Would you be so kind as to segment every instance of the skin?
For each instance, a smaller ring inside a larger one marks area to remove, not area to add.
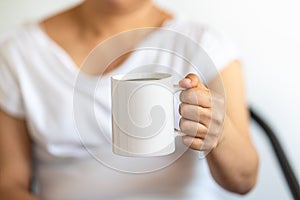
[[[180,123],[180,127],[186,135],[182,138],[184,143],[194,150],[212,150],[206,158],[212,175],[216,182],[224,188],[230,191],[241,194],[245,194],[253,188],[257,180],[258,166],[258,155],[251,141],[249,130],[248,117],[248,112],[245,99],[241,67],[239,62],[234,61],[224,69],[220,74],[222,78],[226,95],[226,105],[223,97],[216,95],[212,95],[214,88],[210,89],[203,85],[197,76],[193,74],[189,74],[186,78],[180,81],[180,86],[188,89],[181,93],[181,99],[182,103],[180,107],[180,112],[182,117]],[[213,107],[226,107],[225,119],[219,116],[222,109],[214,110]]]
[[[31,142],[27,130],[25,121],[20,119],[15,118],[11,116],[0,110],[0,199],[9,199],[13,200],[16,199],[33,200],[38,199],[31,194],[30,193],[30,181],[31,174],[30,170],[31,164]]]
[[[180,107],[181,118],[180,127],[187,135],[182,138],[184,143],[194,150],[211,150],[207,157],[207,161],[212,175],[218,184],[230,191],[241,194],[249,192],[256,183],[258,168],[258,156],[250,138],[248,119],[248,111],[246,105],[241,68],[239,62],[233,61],[220,74],[222,78],[226,94],[226,105],[223,98],[214,94],[214,81],[212,81],[212,87],[208,89],[196,75],[190,74],[178,84],[186,89],[181,95],[182,103]],[[41,24],[48,35],[64,49],[79,67],[93,47],[110,36],[125,30],[143,27],[152,27],[159,26],[172,16],[154,5],[151,0],[86,0],[80,5],[72,9],[45,20]],[[32,147],[25,120],[16,118],[0,110],[0,199],[33,200],[38,199],[30,193],[31,174],[31,155]],[[220,118],[220,114],[217,107],[226,107],[225,119]],[[122,58],[118,63],[110,65],[109,70],[115,69],[126,58]],[[214,127],[214,129],[207,128]]]

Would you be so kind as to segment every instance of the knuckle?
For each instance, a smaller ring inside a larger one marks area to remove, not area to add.
[[[193,80],[196,80],[200,82],[200,78],[194,73],[190,73],[185,77],[187,77]]]
[[[198,110],[200,110],[200,114],[199,112],[200,116],[201,116],[205,119],[210,121],[212,119],[212,115],[210,109],[202,109],[204,108]]]
[[[215,103],[220,106],[224,106],[225,104],[225,98],[223,97],[216,97],[218,98],[214,98],[214,103]]]
[[[222,113],[215,113],[214,116],[215,114],[214,119],[215,123],[218,123],[216,124],[221,125],[223,122],[224,118]]]
[[[199,117],[200,115],[200,117],[204,115],[203,108],[199,106],[198,105],[197,113]]]
[[[204,94],[206,95],[202,98],[205,98],[207,102],[207,103],[211,108],[211,106],[213,102],[213,97],[209,94]]]
[[[220,131],[219,132],[219,128],[215,127],[210,127],[209,131],[208,129],[209,135],[210,137],[214,137],[213,138],[218,136]]]
[[[207,134],[208,130],[209,129],[205,126],[200,124],[198,124],[197,129],[197,133],[202,135]]]
[[[204,124],[205,125],[207,125],[205,126],[211,125],[212,121],[213,123],[212,112],[211,114],[210,110],[206,110],[202,115],[202,120]]]
[[[215,104],[221,105],[225,105],[225,98],[224,96],[214,92],[212,92],[211,95],[212,102]]]

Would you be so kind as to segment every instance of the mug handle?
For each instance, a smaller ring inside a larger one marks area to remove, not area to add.
[[[177,93],[178,92],[184,91],[186,88],[183,88],[178,85],[179,84],[174,84],[173,87],[173,94]],[[182,132],[181,131],[181,130],[174,128],[174,130],[175,136],[174,134],[175,138],[177,136],[182,136],[187,135]]]

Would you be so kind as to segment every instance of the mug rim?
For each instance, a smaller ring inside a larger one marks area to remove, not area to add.
[[[144,79],[149,78],[149,79],[153,78],[158,80],[136,80],[137,81],[139,82],[144,81],[157,81],[165,79],[172,77],[172,75],[168,73],[156,72],[143,72],[139,73],[135,73],[119,74],[118,74],[111,77],[112,80],[121,81],[125,82],[130,81],[130,82],[135,81],[130,79]]]

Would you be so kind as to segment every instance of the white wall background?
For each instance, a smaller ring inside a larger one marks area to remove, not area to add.
[[[158,3],[170,10],[192,20],[207,23],[221,31],[235,42],[240,50],[246,78],[249,103],[261,112],[279,134],[280,138],[300,181],[300,133],[299,129],[300,119],[300,25],[300,4],[299,0],[254,0],[248,1],[232,0],[157,0]],[[0,0],[0,34],[13,29],[20,24],[30,20],[37,19],[58,11],[81,0]],[[261,168],[258,187],[243,199],[291,199],[291,198],[267,141],[257,128],[253,127],[253,137],[261,156]],[[218,190],[223,199],[239,199],[240,197]]]

